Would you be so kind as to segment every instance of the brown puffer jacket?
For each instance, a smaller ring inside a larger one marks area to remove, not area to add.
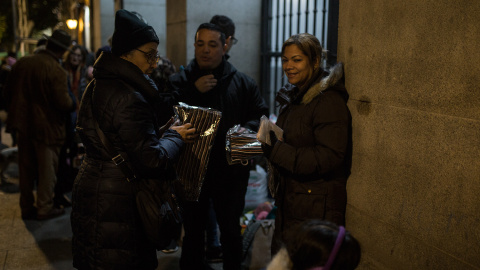
[[[5,92],[8,105],[7,131],[11,131],[15,130],[50,145],[62,145],[65,138],[65,126],[67,113],[73,111],[76,105],[75,100],[72,95],[69,95],[67,81],[67,74],[61,66],[58,60],[50,51],[43,50],[34,55],[23,57],[14,65],[9,76]]]
[[[275,144],[270,157],[271,173],[270,186],[277,207],[276,224],[273,246],[273,250],[278,250],[283,239],[287,238],[289,232],[293,231],[295,226],[305,220],[313,218],[330,220],[340,225],[345,224],[346,192],[346,180],[350,174],[352,145],[351,136],[351,116],[347,106],[348,94],[341,81],[343,74],[343,68],[340,62],[328,73],[324,72],[317,82],[304,93],[298,93],[298,88],[288,83],[280,92],[286,99],[282,106],[276,123],[284,132],[283,140]]]

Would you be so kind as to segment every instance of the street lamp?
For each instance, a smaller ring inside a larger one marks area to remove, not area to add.
[[[72,30],[77,28],[78,21],[75,19],[68,19],[66,22],[68,28]]]

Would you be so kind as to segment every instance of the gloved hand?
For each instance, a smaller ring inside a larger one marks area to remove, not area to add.
[[[271,152],[272,152],[275,145],[278,140],[274,131],[272,130],[271,129],[269,133],[270,137],[270,140],[271,144],[269,145],[265,143],[261,144],[264,155],[266,158],[270,158]]]

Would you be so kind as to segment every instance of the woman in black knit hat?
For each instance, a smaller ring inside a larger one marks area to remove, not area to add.
[[[114,148],[126,158],[138,179],[156,179],[163,181],[174,175],[172,165],[178,157],[187,137],[192,137],[195,131],[189,123],[182,125],[175,124],[163,132],[159,127],[165,125],[157,120],[162,118],[157,115],[160,98],[154,83],[146,75],[156,67],[159,59],[157,48],[159,41],[154,29],[141,20],[134,13],[124,10],[118,10],[115,19],[115,29],[112,40],[112,52],[102,52],[94,67],[94,78],[85,91],[78,115],[77,129],[85,148],[86,156],[74,184],[72,197],[73,201],[71,220],[73,235],[73,266],[79,269],[155,269],[158,265],[155,247],[151,245],[145,234],[136,208],[134,183],[128,182],[121,170],[112,160],[112,156],[104,146],[95,127],[96,122]]]

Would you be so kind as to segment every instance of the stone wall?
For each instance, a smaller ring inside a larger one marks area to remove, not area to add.
[[[123,8],[130,11],[135,11],[141,14],[146,21],[150,25],[154,28],[159,39],[159,44],[158,48],[159,52],[162,56],[166,55],[166,42],[167,44],[166,35],[166,0],[130,0],[126,1],[124,0],[123,3],[124,7]]]
[[[351,97],[349,103],[353,119],[353,167],[348,186],[347,228],[360,240],[363,251],[360,269],[480,269],[480,58],[480,2],[464,0],[455,1],[439,0],[369,1],[341,0],[340,6],[338,59],[345,63],[346,85]]]
[[[123,9],[130,11],[134,11],[142,15],[142,16],[155,30],[160,42],[158,49],[161,56],[166,55],[166,0],[123,0]],[[115,16],[115,4],[113,0],[106,1],[93,1],[100,9],[100,24],[98,25],[94,24],[94,27],[100,27],[101,37],[101,41],[97,41],[94,47],[94,52],[99,48],[108,44],[108,40],[113,34],[115,27],[114,28]]]
[[[101,39],[99,47],[94,48],[94,52],[102,46],[109,45],[108,40],[113,34],[114,30],[114,25],[115,13],[116,11],[114,5],[114,1],[94,1],[100,4],[100,12],[99,10],[101,20],[99,25],[94,24],[93,27],[101,26]]]

